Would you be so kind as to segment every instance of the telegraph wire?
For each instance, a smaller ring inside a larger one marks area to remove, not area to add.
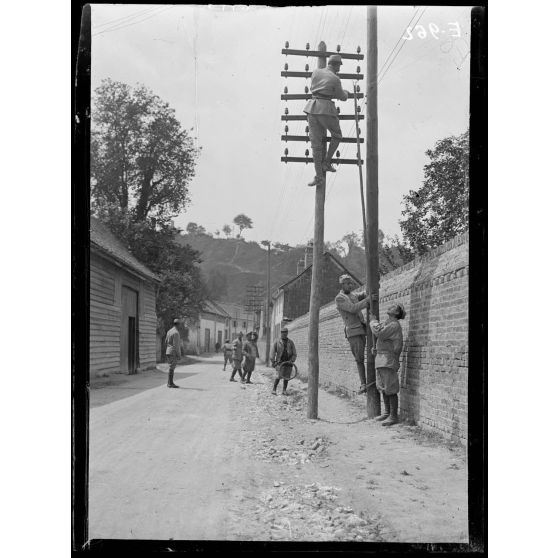
[[[378,74],[378,82],[381,82],[386,75],[404,46],[407,41],[403,41],[397,52],[387,67],[386,67],[384,72],[382,76],[380,78],[380,71]],[[414,28],[418,24],[420,20],[426,11],[428,7],[425,7],[419,17],[414,24]]]
[[[112,28],[106,29],[93,34],[92,36],[97,36],[102,34],[108,32],[116,31],[127,27],[135,25],[148,20],[163,12],[176,7],[176,4],[171,6],[167,6],[160,10],[150,14],[150,15],[142,19],[128,23],[124,25],[116,26]]]
[[[127,14],[129,15],[119,17],[109,21],[92,26],[92,30],[96,30],[102,27],[117,25],[119,25],[137,17],[141,17],[147,13],[155,11],[159,8],[156,6],[145,9],[141,10],[132,14]]]

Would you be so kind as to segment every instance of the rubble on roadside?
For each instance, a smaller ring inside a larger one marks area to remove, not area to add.
[[[355,541],[382,541],[379,517],[371,517],[364,513],[357,513],[350,507],[342,507],[337,504],[338,494],[342,489],[334,486],[326,486],[315,483],[298,486],[275,481],[273,487],[261,494],[254,510],[260,522],[266,525],[269,530],[269,536],[271,540],[334,541],[346,540]]]

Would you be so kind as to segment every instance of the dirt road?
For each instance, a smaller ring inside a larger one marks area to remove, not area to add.
[[[363,421],[364,407],[321,390],[319,398],[320,421],[307,420],[305,408],[305,384],[295,380],[289,384],[289,397],[270,395],[271,376],[262,365],[257,366],[252,385],[228,382],[230,371],[223,372],[221,358],[208,358],[187,366],[178,367],[174,379],[181,389],[167,389],[165,373],[155,371],[95,383],[91,391],[89,509],[89,538],[216,540],[338,540],[405,542],[467,542],[467,477],[464,450],[441,445],[419,434],[416,428],[402,425],[386,428],[373,421]]]

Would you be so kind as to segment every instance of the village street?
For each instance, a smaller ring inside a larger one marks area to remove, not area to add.
[[[296,379],[289,383],[290,396],[271,396],[271,370],[258,363],[250,385],[229,382],[230,370],[222,371],[222,357],[215,356],[177,367],[174,379],[181,389],[167,389],[165,372],[158,370],[94,381],[90,393],[89,464],[89,539],[260,540],[313,541],[467,542],[467,472],[465,451],[420,434],[416,428],[402,424],[387,428],[365,418],[363,401],[359,404],[320,389],[318,421],[306,419],[306,385]]]

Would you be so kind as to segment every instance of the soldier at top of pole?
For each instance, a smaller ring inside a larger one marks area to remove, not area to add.
[[[344,101],[348,100],[349,92],[343,89],[338,73],[342,64],[342,57],[336,54],[329,57],[327,68],[318,68],[312,72],[310,89],[313,97],[308,102],[304,109],[308,120],[310,138],[316,175],[309,186],[315,186],[323,183],[325,172],[336,172],[332,165],[332,160],[342,137],[342,133],[336,108],[333,98]],[[323,142],[326,137],[328,129],[332,137],[326,154],[323,153]]]

